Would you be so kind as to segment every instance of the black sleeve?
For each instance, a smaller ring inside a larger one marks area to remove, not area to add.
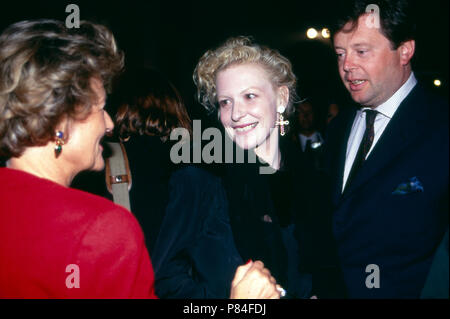
[[[235,269],[242,261],[236,253],[229,222],[226,196],[219,179],[195,167],[189,167],[173,174],[169,186],[169,202],[159,235],[152,256],[155,273],[155,286],[156,294],[161,298],[228,298],[231,282]]]

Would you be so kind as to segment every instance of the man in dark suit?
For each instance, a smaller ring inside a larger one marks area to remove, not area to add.
[[[323,139],[318,129],[317,105],[313,100],[309,99],[296,106],[295,130],[292,135],[293,140],[298,146],[304,159],[304,163],[308,166],[304,169],[321,169]]]
[[[448,104],[429,94],[417,81],[412,70],[411,62],[415,49],[413,18],[408,12],[408,2],[400,0],[372,1],[356,1],[349,12],[332,31],[334,47],[337,55],[339,72],[345,86],[359,107],[341,113],[329,126],[327,142],[327,169],[331,182],[333,221],[333,232],[347,292],[349,298],[418,298],[425,283],[435,251],[443,237],[448,221],[448,173],[449,155]]]

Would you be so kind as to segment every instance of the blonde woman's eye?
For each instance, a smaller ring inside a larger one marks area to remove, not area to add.
[[[222,107],[223,107],[229,104],[229,100],[222,100],[220,101],[219,102],[219,106]]]
[[[246,97],[249,99],[253,99],[256,98],[256,95],[252,93],[248,93],[247,95],[246,93]]]

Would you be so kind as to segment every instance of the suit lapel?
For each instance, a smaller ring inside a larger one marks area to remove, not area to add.
[[[330,143],[334,148],[330,153],[332,154],[332,158],[329,159],[332,168],[331,170],[332,174],[331,179],[333,194],[333,203],[337,203],[341,196],[343,180],[343,175],[345,164],[347,146],[347,142],[352,128],[355,116],[356,116],[357,108],[352,107],[347,113],[343,115],[341,119],[343,123],[340,123],[339,128],[334,134],[333,139],[335,140]]]
[[[341,198],[344,199],[352,194],[356,190],[371,179],[382,169],[403,151],[407,147],[416,140],[418,136],[423,130],[427,118],[426,111],[425,102],[422,89],[417,84],[412,92],[402,102],[369,156]]]

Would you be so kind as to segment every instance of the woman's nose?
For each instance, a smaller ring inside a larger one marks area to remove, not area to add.
[[[232,107],[232,112],[231,117],[234,122],[238,122],[241,118],[245,116],[247,112],[246,109],[245,105],[240,104],[242,103],[236,102]]]

